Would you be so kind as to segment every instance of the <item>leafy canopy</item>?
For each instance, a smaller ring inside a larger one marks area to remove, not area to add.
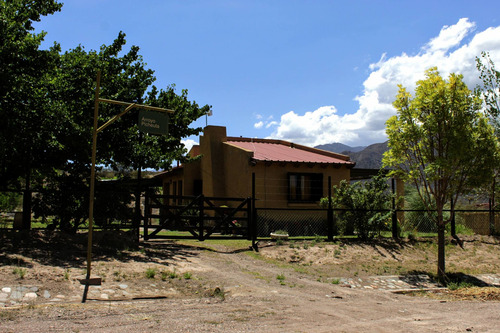
[[[388,119],[386,130],[389,140],[389,150],[385,154],[383,160],[384,166],[392,168],[391,174],[415,185],[428,210],[441,209],[448,200],[456,201],[457,197],[490,180],[496,160],[497,142],[487,118],[481,111],[481,100],[470,91],[462,79],[461,75],[451,74],[446,82],[440,75],[435,67],[426,71],[426,79],[418,81],[414,99],[404,87],[400,86],[399,92],[394,103],[398,115]],[[443,220],[435,222],[444,224]]]
[[[125,33],[120,32],[111,45],[104,45],[97,51],[87,51],[82,44],[62,54],[58,43],[48,50],[41,50],[40,45],[46,33],[32,34],[32,23],[60,10],[63,5],[53,0],[0,0],[0,99],[0,142],[0,154],[0,188],[25,189],[24,211],[31,211],[31,190],[37,191],[33,209],[35,214],[43,217],[56,216],[55,222],[60,226],[75,228],[85,221],[88,204],[88,188],[90,171],[95,82],[97,71],[102,70],[101,97],[134,103],[151,105],[176,110],[171,119],[169,136],[157,136],[139,133],[137,125],[138,117],[136,108],[99,134],[97,150],[97,163],[119,171],[143,168],[168,169],[174,159],[184,161],[186,150],[180,138],[199,134],[202,128],[190,128],[192,122],[210,111],[210,105],[200,106],[195,101],[189,101],[187,89],[177,94],[173,85],[160,89],[153,86],[155,79],[153,70],[146,67],[136,45],[126,49]],[[117,105],[101,104],[99,108],[99,125],[122,111]]]

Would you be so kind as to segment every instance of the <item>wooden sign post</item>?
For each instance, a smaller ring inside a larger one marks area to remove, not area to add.
[[[97,134],[102,131],[132,109],[135,108],[139,108],[159,113],[168,118],[168,113],[174,113],[174,110],[166,109],[157,107],[113,100],[105,99],[99,97],[100,89],[100,79],[101,73],[99,70],[97,74],[94,110],[93,132],[92,145],[91,170],[90,187],[89,210],[88,242],[87,247],[87,265],[86,278],[79,281],[85,286],[82,303],[86,301],[89,285],[101,285],[101,280],[97,277],[91,277],[92,245],[93,223],[94,197],[95,187],[95,168],[96,160],[97,138]],[[115,116],[98,128],[98,113],[99,103],[107,103],[126,106],[125,110]],[[162,130],[160,134],[167,134],[168,128],[168,119],[167,122],[167,130]]]

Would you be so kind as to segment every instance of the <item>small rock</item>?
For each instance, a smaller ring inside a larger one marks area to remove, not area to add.
[[[24,295],[24,299],[35,299],[39,296],[35,293],[33,292],[29,292]]]
[[[51,295],[49,291],[45,290],[43,294],[43,296],[46,300],[47,299],[51,298]]]
[[[104,294],[104,293],[100,295],[100,298],[105,300],[109,300],[109,295],[108,294]]]
[[[16,300],[21,299],[23,296],[22,292],[16,290],[11,293],[10,298]]]
[[[121,289],[127,289],[128,287],[128,285],[126,284],[120,284],[119,287]]]
[[[3,289],[2,287],[2,292],[7,293],[11,293],[12,289],[9,287],[4,287]]]

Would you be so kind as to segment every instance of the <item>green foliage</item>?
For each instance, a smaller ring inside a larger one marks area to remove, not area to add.
[[[435,67],[426,72],[426,79],[418,82],[414,99],[402,85],[394,103],[398,114],[388,120],[386,129],[389,139],[389,150],[384,155],[383,162],[386,167],[393,168],[392,174],[415,186],[426,208],[430,210],[434,209],[438,211],[435,222],[444,225],[443,217],[441,212],[444,206],[452,197],[455,202],[458,196],[490,180],[496,160],[497,143],[486,117],[480,112],[481,106],[480,100],[474,96],[462,80],[462,75],[451,74],[446,82],[439,74]]]
[[[63,161],[59,154],[61,147],[55,138],[64,126],[57,109],[52,108],[49,94],[51,87],[50,79],[57,65],[59,48],[56,44],[51,50],[39,50],[40,45],[46,33],[34,34],[33,22],[40,21],[41,17],[52,14],[60,10],[62,5],[54,0],[29,1],[25,0],[0,0],[0,119],[0,157],[0,188],[21,189],[30,189],[32,181],[41,182],[44,174],[52,173],[57,165]],[[25,192],[24,205],[28,208],[31,204],[29,192]]]
[[[0,122],[0,154],[0,188],[34,189],[38,192],[33,209],[35,215],[45,218],[55,214],[54,226],[67,230],[74,230],[85,221],[88,207],[88,193],[93,119],[90,111],[94,109],[95,80],[98,69],[102,72],[100,97],[140,104],[148,104],[176,111],[170,116],[169,136],[159,136],[139,133],[137,123],[137,109],[133,109],[99,134],[97,142],[97,164],[121,171],[141,168],[168,169],[173,160],[186,161],[186,150],[181,142],[181,138],[199,134],[201,127],[190,128],[191,122],[208,113],[211,107],[207,105],[200,107],[197,103],[188,100],[188,91],[184,89],[178,95],[174,85],[159,89],[152,85],[155,80],[153,69],[147,69],[137,46],[132,46],[126,51],[125,35],[122,31],[110,45],[104,45],[97,51],[88,51],[81,45],[61,54],[60,46],[56,44],[49,50],[39,50],[44,34],[32,34],[32,23],[59,10],[62,5],[53,0],[30,1],[24,0],[0,1],[0,64],[0,117],[6,121]],[[120,216],[128,216],[126,206],[129,202],[129,197],[120,195],[96,200],[96,212],[104,216],[111,210],[118,210]],[[100,103],[99,108],[99,126],[122,111],[119,106]],[[109,206],[99,207],[99,201]]]
[[[19,279],[24,279],[25,276],[27,271],[26,269],[18,267],[15,267],[13,270],[13,274],[18,276]]]
[[[405,221],[413,232],[437,232],[436,225],[437,213],[436,213],[434,200],[432,200],[432,204],[430,212],[427,210],[428,208],[414,187],[408,188],[408,186],[405,190],[405,208],[411,211],[405,212]]]
[[[487,52],[481,52],[481,58],[476,57],[476,66],[480,73],[480,78],[483,82],[483,86],[476,89],[477,93],[482,96],[486,110],[495,129],[498,138],[500,135],[500,71],[497,71],[493,62]]]
[[[175,270],[175,269],[172,271],[162,271],[161,274],[161,278],[164,282],[167,278],[171,279],[175,279],[179,277],[179,276]]]
[[[333,187],[332,197],[333,207],[337,209],[345,209],[338,213],[338,218],[337,222],[340,232],[345,235],[352,235],[355,231],[361,239],[367,239],[371,237],[376,233],[386,230],[390,227],[390,222],[391,210],[389,212],[392,195],[388,190],[388,186],[387,179],[380,174],[368,182],[363,182],[350,183],[344,180],[339,185]],[[328,206],[328,198],[321,198],[321,206]]]
[[[21,201],[21,196],[19,193],[11,192],[0,192],[0,211],[14,211],[19,205]]]
[[[481,58],[477,57],[476,60],[476,66],[480,74],[480,78],[483,83],[481,87],[476,87],[476,94],[482,97],[483,105],[491,123],[493,125],[497,139],[500,139],[500,71],[496,70],[495,65],[487,52],[481,52]],[[484,186],[482,189],[478,190],[479,193],[484,192],[488,193],[489,197],[495,201],[500,202],[499,196],[500,192],[500,184],[499,180],[500,174],[500,168],[496,167],[495,170],[495,174],[493,180]]]
[[[450,74],[447,81],[442,78],[436,68],[432,68],[427,71],[425,80],[418,81],[414,98],[404,87],[400,86],[399,92],[393,104],[398,114],[388,119],[386,130],[389,140],[389,150],[384,154],[383,163],[385,167],[393,168],[391,174],[415,186],[424,205],[428,211],[435,209],[437,213],[428,215],[436,223],[438,234],[438,277],[445,278],[445,256],[444,239],[445,225],[451,217],[445,217],[443,213],[444,206],[451,200],[456,203],[458,196],[492,180],[494,169],[498,161],[498,144],[487,118],[481,111],[481,100],[469,90],[461,75]]]
[[[149,279],[154,279],[156,275],[157,271],[155,268],[148,268],[145,273],[146,277]]]
[[[278,274],[276,278],[280,283],[281,285],[285,285],[285,280],[286,278],[284,274]]]

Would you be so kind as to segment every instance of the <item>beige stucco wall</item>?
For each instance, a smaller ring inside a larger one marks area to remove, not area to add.
[[[318,207],[318,203],[288,203],[288,173],[323,173],[323,198],[328,195],[328,176],[332,178],[332,186],[337,185],[343,179],[350,180],[350,169],[344,166],[340,167],[335,167],[331,165],[310,165],[303,163],[258,162],[251,163],[253,152],[244,150],[227,142],[226,131],[225,127],[215,126],[206,126],[204,134],[200,139],[200,152],[202,156],[200,160],[184,165],[183,171],[173,175],[164,175],[164,183],[183,180],[183,195],[193,195],[194,179],[203,179],[203,194],[208,197],[237,197],[244,198],[252,196],[252,173],[255,173],[256,183],[256,207],[261,208],[302,208],[309,207],[314,208]],[[217,205],[233,206],[227,202],[218,202]]]
[[[255,166],[251,168],[250,173],[255,172],[256,176],[256,196],[257,200],[256,205],[259,208],[317,208],[318,203],[297,203],[288,201],[288,173],[323,173],[323,197],[328,196],[328,178],[330,175],[332,182],[332,186],[339,184],[342,179],[350,179],[350,169],[345,167],[335,168],[331,166],[324,167],[319,165],[315,165],[311,167],[304,164],[282,163],[268,163],[260,162]]]

